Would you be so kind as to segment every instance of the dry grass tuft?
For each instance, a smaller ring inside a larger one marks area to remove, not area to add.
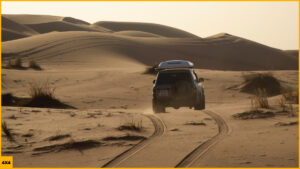
[[[5,135],[9,141],[14,142],[15,142],[15,138],[14,140],[13,135],[10,128],[9,129],[5,121],[3,122],[2,123],[2,131]]]
[[[294,103],[298,104],[298,92],[289,91],[291,92],[284,93],[280,99],[279,99],[278,103],[281,108],[282,108],[282,112],[284,112],[288,113],[289,116],[294,117],[296,116],[296,111],[293,106]]]
[[[245,112],[241,113],[238,113],[233,115],[233,118],[245,120],[250,119],[258,119],[265,118],[274,117],[275,115],[276,114],[270,111],[256,110],[252,110],[250,111]]]
[[[71,137],[71,135],[69,134],[57,134],[57,135],[49,137],[50,138],[44,139],[47,141],[55,141],[60,140]]]
[[[256,89],[255,95],[251,100],[252,109],[254,110],[258,110],[258,108],[266,108],[266,109],[270,108],[268,101],[267,94],[265,89],[258,89],[257,91]]]
[[[250,74],[242,74],[242,76],[244,80],[243,86],[241,89],[242,92],[256,94],[257,90],[265,90],[266,97],[267,96],[272,96],[280,94],[282,90],[282,87],[278,79],[275,78],[272,73],[252,73]]]
[[[102,139],[105,141],[111,141],[126,140],[131,141],[140,140],[147,139],[143,136],[134,135],[126,134],[128,135],[118,137],[112,136],[106,137]]]
[[[296,116],[296,112],[295,111],[292,103],[289,103],[288,110],[290,118],[291,117],[295,117]]]
[[[69,106],[61,102],[57,99],[54,97],[55,88],[50,85],[49,81],[47,81],[43,83],[35,83],[31,84],[29,90],[29,94],[31,97],[31,98],[28,103],[23,106],[29,107],[33,107],[50,108],[75,108],[71,106]]]
[[[30,98],[43,97],[47,97],[54,98],[55,87],[51,87],[49,81],[44,82],[46,83],[32,83],[30,86],[29,91],[29,95],[32,97]]]
[[[155,69],[158,67],[158,64],[156,64],[154,65],[146,68],[146,69],[144,73],[145,74],[150,74],[155,75],[159,72]]]
[[[53,152],[59,152],[65,150],[73,150],[71,149],[82,151],[86,149],[88,149],[100,146],[102,143],[98,141],[94,140],[90,140],[78,141],[70,140],[69,142],[61,144],[56,144],[48,146],[38,147],[39,148],[34,148],[33,151],[43,151],[44,153]]]
[[[274,125],[276,126],[287,126],[298,125],[298,121],[294,121],[292,122],[279,122]]]
[[[28,67],[24,67],[23,64],[23,62],[21,58],[17,58],[17,59],[13,61],[11,60],[8,61],[5,67],[4,65],[3,68],[10,69],[18,69],[25,70],[29,68],[31,68],[35,70],[42,70],[41,66],[39,65],[38,64],[36,61],[32,60],[29,62],[29,66]]]
[[[279,99],[278,103],[280,107],[281,107],[283,112],[286,111],[287,107],[286,104],[286,100],[284,96],[283,96]]]
[[[15,104],[16,102],[16,98],[10,93],[5,93],[7,94],[2,94],[1,103],[2,106],[11,106]]]
[[[189,121],[191,122],[186,122],[185,125],[197,125],[195,126],[199,125],[206,126],[206,123],[202,122],[203,121],[199,122]]]
[[[42,70],[42,68],[41,68],[39,64],[38,66],[38,63],[36,61],[32,60],[29,62],[29,68],[31,68],[35,70]]]
[[[129,120],[131,121],[126,122],[122,125],[120,125],[117,129],[121,131],[126,130],[134,131],[138,132],[142,131],[143,127],[143,125],[142,120],[138,120],[138,121],[134,119]]]
[[[288,88],[283,91],[283,96],[286,101],[290,103],[299,104],[299,95],[298,91],[296,91],[290,88]]]
[[[21,58],[17,58],[15,61],[9,60],[5,67],[3,68],[12,69],[27,69],[21,64],[23,63]]]

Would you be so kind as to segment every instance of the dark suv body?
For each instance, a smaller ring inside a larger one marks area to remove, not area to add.
[[[197,75],[193,69],[187,68],[177,68],[175,69],[170,69],[162,70],[158,72],[156,80],[153,81],[154,84],[153,89],[153,98],[152,103],[154,112],[165,112],[165,107],[173,107],[177,109],[180,107],[190,107],[190,108],[194,107],[195,110],[205,109],[205,101],[204,88],[202,84],[203,78],[198,79]]]

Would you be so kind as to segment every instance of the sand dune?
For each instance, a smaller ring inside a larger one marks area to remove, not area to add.
[[[56,31],[62,32],[67,31],[95,31],[97,32],[101,30],[97,29],[94,29],[94,28],[82,25],[78,25],[67,22],[61,21],[54,21],[56,22],[51,22],[36,24],[27,24],[27,26],[36,31],[42,34],[45,33]]]
[[[69,17],[50,16],[46,15],[4,15],[6,14],[2,15],[2,28],[7,28],[19,33],[19,34],[32,35],[41,34],[56,31],[61,31],[59,32],[68,31],[85,31],[106,32],[111,32],[111,31],[107,29],[100,26],[90,25],[89,23],[75,18]],[[14,38],[8,38],[9,40],[12,39],[16,39]]]
[[[34,30],[26,26],[13,21],[3,16],[1,17],[2,21],[2,42],[12,40],[18,39],[34,35],[38,34],[38,32],[34,31]]]
[[[159,35],[147,32],[137,31],[118,31],[120,32],[115,32],[115,34],[128,36],[139,37],[162,37],[160,36]]]
[[[221,32],[223,33],[220,33],[206,37],[208,39],[222,38],[230,37],[233,36],[227,33]]]
[[[75,24],[91,25],[89,24],[91,23],[85,22],[85,21],[70,17],[65,17],[61,20],[67,22],[69,22]]]
[[[2,54],[5,59],[11,55],[37,58],[40,60],[51,58],[53,60],[62,58],[69,59],[63,55],[71,55],[79,51],[86,51],[82,59],[86,61],[86,57],[95,57],[96,58],[104,53],[113,53],[125,58],[130,58],[139,62],[145,65],[152,65],[164,60],[175,59],[181,59],[193,61],[197,68],[223,70],[285,70],[298,69],[298,57],[293,57],[290,53],[239,37],[225,33],[221,33],[204,38],[200,38],[187,32],[167,26],[157,24],[126,22],[98,22],[91,25],[84,21],[73,18],[41,15],[4,15],[6,21],[2,28],[12,29],[3,31],[5,39],[10,40],[20,38],[22,39],[2,43]],[[37,32],[41,34],[25,38],[29,33],[34,34]]]
[[[64,18],[60,16],[42,15],[36,15],[18,14],[3,14],[1,15],[11,20],[20,24],[25,24],[23,25],[30,24],[37,24],[51,22],[60,21]]]
[[[94,25],[102,26],[103,27],[109,29],[113,31],[126,31],[133,30],[138,31],[147,32],[155,34],[166,37],[188,38],[200,38],[195,35],[192,34],[178,29],[167,26],[157,24],[145,23],[125,22],[113,22],[105,21],[102,21],[94,23]]]
[[[255,42],[232,36],[228,38],[199,39],[171,38],[153,38],[122,36],[118,36],[118,34],[114,34],[94,32],[60,32],[55,33],[49,33],[23,39],[16,40],[12,42],[5,42],[2,44],[4,57],[13,54],[21,56],[26,56],[35,57],[41,59],[44,57],[48,59],[54,57],[61,55],[74,53],[81,50],[87,51],[82,58],[84,61],[87,56],[97,56],[101,55],[102,51],[107,51],[131,58],[140,62],[146,65],[152,65],[164,60],[175,59],[179,59],[192,60],[197,68],[224,70],[249,70],[298,69],[297,58],[288,57],[286,53],[280,50],[268,47]]]
[[[1,22],[2,26],[2,28],[4,28],[15,31],[16,32],[22,33],[28,35],[34,35],[39,33],[35,31],[26,26],[13,21],[3,16],[0,18],[2,18]]]
[[[2,42],[7,41],[18,39],[24,38],[28,36],[29,35],[22,34],[18,32],[15,32],[15,31],[4,28],[2,28],[2,35],[1,39],[2,37]]]
[[[297,58],[298,60],[299,54],[299,50],[284,50],[286,51],[283,51],[292,57]]]

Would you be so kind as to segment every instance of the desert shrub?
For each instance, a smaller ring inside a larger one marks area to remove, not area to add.
[[[6,65],[6,68],[12,68],[14,64],[13,64],[12,60],[9,60]]]
[[[243,86],[241,89],[242,92],[256,94],[257,90],[262,89],[266,91],[264,92],[268,95],[266,96],[272,96],[277,95],[281,93],[282,87],[278,79],[275,78],[272,73],[252,73],[250,74],[242,74],[242,76],[244,80]]]
[[[203,121],[199,122],[189,121],[191,122],[186,122],[185,125],[197,125],[195,126],[199,125],[206,126],[206,123],[202,122]]]
[[[143,140],[147,138],[143,136],[133,135],[128,134],[124,136],[117,136],[119,137],[113,136],[109,136],[102,139],[105,141],[112,141],[125,140],[132,141],[139,140]]]
[[[299,104],[299,94],[298,92],[293,90],[294,89],[286,88],[288,89],[284,89],[283,94],[284,99],[289,102],[292,103]]]
[[[288,110],[289,116],[294,117],[296,116],[296,113],[292,104],[290,103],[289,102]]]
[[[249,110],[251,111],[242,112],[244,113],[238,113],[231,116],[234,117],[232,118],[245,120],[250,119],[255,119],[268,118],[276,116],[274,115],[276,114],[270,111],[256,110]]]
[[[282,112],[284,112],[288,113],[288,115],[292,117],[296,116],[296,113],[294,109],[293,104],[298,104],[299,102],[298,103],[299,98],[298,100],[299,95],[298,97],[298,92],[288,89],[286,90],[285,91],[285,92],[279,100],[279,102],[278,102],[280,107],[282,108]]]
[[[158,67],[158,64],[156,64],[154,65],[146,68],[146,69],[144,73],[145,74],[151,74],[155,75],[159,72],[155,69]]]
[[[259,108],[270,108],[269,106],[266,90],[264,89],[257,89],[255,93],[255,96],[252,98],[251,103],[253,109],[256,110]]]
[[[17,58],[15,61],[9,60],[5,68],[12,69],[25,69],[25,67],[23,67],[22,63],[22,59],[21,58]]]
[[[9,141],[15,141],[14,137],[13,139],[13,133],[12,135],[11,129],[9,129],[5,121],[1,123],[3,124],[1,125],[2,127],[2,131],[5,135]]]
[[[30,86],[29,90],[29,94],[31,97],[32,98],[42,97],[46,97],[54,99],[54,97],[55,87],[51,87],[49,82],[47,81],[43,83],[32,83]]]
[[[14,96],[10,93],[4,94],[3,93],[1,97],[2,97],[1,101],[2,106],[12,106],[31,107],[52,108],[70,108],[75,109],[75,107],[65,104],[56,99],[54,95],[55,87],[51,87],[49,82],[47,81],[43,83],[35,83],[31,84],[28,91],[30,96],[30,98],[23,98]]]
[[[69,134],[57,134],[57,135],[49,137],[50,138],[44,139],[47,141],[55,141],[67,138],[71,137],[71,135]]]
[[[52,151],[58,152],[66,150],[70,150],[73,149],[81,151],[87,149],[94,148],[100,146],[102,143],[98,141],[94,140],[87,140],[79,141],[69,140],[71,141],[61,144],[57,144],[49,145],[41,147],[34,148],[33,151],[39,151],[50,152],[54,152]]]
[[[287,126],[298,125],[298,121],[294,121],[292,122],[279,122],[274,125],[276,126]]]
[[[54,95],[55,89],[56,88],[49,85],[51,84],[47,81],[43,83],[34,83],[30,85],[29,90],[29,94],[31,97],[29,101],[24,105],[23,106],[28,107],[32,107],[51,108],[75,108],[71,106],[69,106],[61,102],[57,99],[56,99]]]
[[[138,120],[132,119],[131,120],[126,122],[122,125],[120,125],[117,129],[121,131],[124,130],[128,130],[140,132],[143,129],[142,120],[136,121]]]
[[[2,106],[11,106],[15,104],[16,102],[16,98],[10,93],[5,93],[7,94],[2,94],[1,103]]]
[[[22,137],[33,137],[33,134],[31,133],[25,133],[27,134],[23,134]]]
[[[42,70],[42,68],[41,68],[39,64],[38,66],[38,63],[36,61],[32,60],[29,62],[29,68],[31,68],[35,70]]]
[[[18,58],[15,60],[15,64],[13,64],[17,67],[23,67],[22,64],[22,59],[21,58]]]
[[[287,106],[286,105],[286,100],[284,96],[282,96],[279,100],[278,102],[280,107],[282,108],[282,111],[286,111]]]

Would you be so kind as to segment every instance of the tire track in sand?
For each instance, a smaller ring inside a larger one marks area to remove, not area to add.
[[[166,127],[162,120],[158,117],[155,115],[149,114],[145,114],[151,121],[153,123],[155,130],[153,134],[147,139],[143,140],[134,146],[122,153],[117,156],[102,166],[104,168],[110,168],[117,167],[123,162],[135,155],[138,152],[150,144],[154,141],[155,141],[155,138],[157,138],[161,136],[165,133],[166,129]]]
[[[222,117],[215,113],[214,112],[205,110],[203,112],[212,117],[216,122],[218,126],[218,134],[201,144],[184,158],[183,159],[182,161],[178,163],[175,167],[177,168],[190,167],[199,167],[199,161],[203,155],[207,152],[217,143],[222,139],[229,133],[229,129],[226,123],[223,119]]]

